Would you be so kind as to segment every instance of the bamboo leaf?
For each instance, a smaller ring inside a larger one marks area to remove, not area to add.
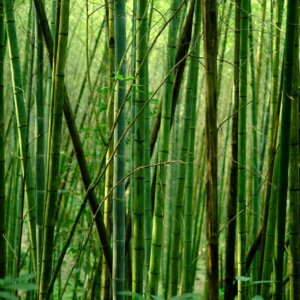
[[[0,291],[0,298],[2,299],[17,300],[18,300],[18,297],[14,296],[12,293],[8,292]]]
[[[235,276],[236,280],[239,281],[246,282],[250,281],[250,277],[242,276]]]

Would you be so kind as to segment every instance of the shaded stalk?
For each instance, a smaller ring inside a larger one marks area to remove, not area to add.
[[[230,300],[234,299],[233,285],[235,272],[235,255],[236,233],[236,223],[237,201],[238,170],[237,160],[238,162],[238,122],[239,100],[239,68],[240,38],[240,0],[235,0],[235,26],[234,49],[234,66],[233,101],[233,109],[231,139],[231,156],[230,177],[229,198],[227,208],[227,220],[228,228],[226,236],[225,272],[224,298]]]
[[[283,266],[285,247],[285,237],[286,215],[288,181],[289,152],[289,145],[291,121],[291,108],[292,104],[294,83],[293,81],[295,77],[294,74],[295,47],[294,46],[296,37],[298,39],[296,27],[299,26],[298,6],[300,2],[297,0],[288,0],[287,5],[286,32],[284,51],[284,65],[283,86],[282,105],[280,131],[279,146],[279,169],[278,186],[277,209],[277,214],[275,258],[275,298],[273,299],[279,300],[283,299]]]
[[[119,183],[125,176],[125,140],[123,139],[118,143],[125,130],[125,114],[124,105],[126,94],[126,84],[125,80],[118,80],[117,82],[114,109],[115,121],[118,115],[119,116],[114,133],[114,144],[118,146],[115,153],[114,162],[114,171],[113,182],[116,187],[113,192],[113,233],[112,237],[113,251],[113,264],[112,275],[113,299],[124,299],[124,296],[119,295],[118,293],[125,290],[125,185],[123,182]],[[115,72],[125,79],[126,77],[125,53],[126,51],[126,25],[125,0],[114,0],[114,16],[115,44]]]
[[[132,291],[142,294],[143,292],[144,257],[144,210],[145,198],[146,196],[144,191],[145,177],[145,173],[142,168],[140,171],[135,173],[134,178],[133,216],[133,241],[132,272]],[[136,19],[137,23],[136,50],[136,66],[139,71],[136,81],[138,86],[135,99],[135,112],[137,113],[142,110],[145,104],[148,100],[148,59],[147,55],[148,49],[148,12],[148,1],[142,0],[137,0],[137,12]],[[145,165],[145,152],[146,148],[145,125],[146,127],[145,110],[138,117],[134,126],[134,137],[135,141],[134,150],[134,168],[136,169]]]
[[[113,128],[114,116],[113,110],[114,108],[114,97],[113,86],[114,82],[113,80],[115,73],[115,56],[114,21],[114,5],[113,1],[111,1],[106,3],[107,8],[107,18],[106,23],[107,25],[108,43],[108,93],[107,98],[108,100],[106,117],[107,125],[107,131],[109,137]],[[107,198],[104,204],[103,212],[104,222],[106,229],[108,237],[111,237],[112,227],[112,196],[110,192],[113,186],[113,163],[111,163],[107,166],[107,170],[105,176],[105,195]],[[101,277],[102,285],[102,291],[101,293],[102,299],[108,299],[112,296],[110,295],[111,287],[111,282],[109,272],[107,269],[107,263],[104,258],[102,261],[102,279]],[[106,155],[106,163],[109,163],[110,157],[113,151],[113,140],[109,144],[108,149]]]
[[[45,186],[45,140],[44,111],[44,107],[45,101],[44,96],[43,65],[43,46],[42,33],[40,28],[37,23],[36,30],[36,88],[35,92],[36,110],[35,130],[36,134],[36,160],[35,164],[37,177],[36,188],[36,200],[37,222],[37,255],[38,275],[40,272],[41,265],[42,247],[42,234],[43,214],[44,208]]]
[[[238,198],[237,207],[238,215],[237,219],[238,229],[237,249],[238,263],[238,276],[246,276],[246,261],[247,241],[246,228],[247,230],[246,219],[246,159],[247,139],[246,135],[247,109],[247,93],[248,87],[247,83],[248,57],[248,32],[249,10],[249,0],[241,0],[240,5],[240,80],[239,104],[238,127]],[[247,299],[247,289],[244,282],[240,280],[238,283],[238,299],[240,300]]]
[[[183,235],[183,247],[182,270],[182,294],[187,293],[191,293],[193,288],[193,275],[192,268],[193,264],[192,257],[192,245],[193,201],[194,168],[194,149],[195,141],[196,119],[196,107],[198,86],[197,85],[199,73],[199,63],[198,56],[200,48],[200,38],[199,34],[201,27],[201,4],[200,0],[196,0],[195,4],[194,15],[195,13],[194,19],[192,45],[193,49],[191,54],[186,91],[186,101],[191,101],[191,107],[189,111],[190,117],[190,125],[188,129],[188,150],[186,160],[187,160],[185,185],[184,187],[185,193],[184,212]]]
[[[6,18],[6,26],[8,38],[9,49],[11,65],[14,96],[14,103],[18,128],[18,139],[20,150],[20,158],[22,165],[22,175],[25,181],[25,187],[26,201],[29,217],[29,230],[33,267],[36,271],[36,223],[35,200],[35,184],[31,165],[28,153],[27,137],[28,135],[28,121],[26,111],[21,69],[20,62],[18,41],[14,14],[13,1],[11,0],[5,0],[4,3]]]
[[[217,156],[218,152],[217,127],[217,60],[218,44],[217,9],[217,1],[213,0],[203,0],[202,4],[204,43],[205,75],[206,81],[206,92],[205,97],[206,101],[205,118],[206,148],[206,232],[206,249],[207,253],[206,262],[206,285],[205,289],[206,299],[211,300],[216,300],[219,298],[218,279],[218,254],[218,239],[219,235],[218,228],[218,194],[217,190],[218,184],[217,176],[218,172],[218,161]]]
[[[5,164],[5,142],[4,111],[4,67],[5,47],[4,34],[5,30],[4,23],[4,1],[2,0],[0,2],[0,215],[2,216],[0,219],[0,278],[4,278],[6,274],[6,242],[4,236],[6,233],[6,224],[8,223],[5,217],[6,215],[5,211],[6,207],[5,203],[6,199],[5,193],[6,195]]]
[[[165,193],[166,189],[166,166],[158,166],[157,168],[156,179],[154,210],[152,230],[151,251],[149,273],[149,279],[147,293],[147,299],[150,299],[150,295],[157,295],[158,287],[160,276],[161,258],[163,238],[164,201],[166,197]],[[167,77],[165,84],[164,97],[162,105],[161,124],[158,148],[158,162],[164,162],[168,160],[171,120],[172,100],[174,76],[174,72],[171,72]],[[168,35],[167,70],[171,70],[175,63],[176,47],[175,49],[178,26],[177,18],[173,18],[170,24]],[[172,12],[176,11],[180,5],[180,0],[173,0],[171,7]]]
[[[43,246],[41,272],[39,296],[40,299],[44,299],[47,288],[51,278],[51,274],[53,255],[53,249],[55,218],[55,213],[59,183],[59,174],[60,152],[61,143],[62,123],[63,108],[64,100],[65,88],[64,84],[65,68],[67,53],[67,49],[69,22],[69,12],[70,0],[62,0],[60,11],[60,18],[58,34],[57,54],[52,86],[53,90],[53,95],[51,107],[48,146],[47,171],[47,186],[45,206],[45,211],[43,227]]]
[[[289,191],[290,199],[289,212],[289,217],[288,221],[289,225],[288,229],[289,253],[288,251],[290,263],[289,271],[290,287],[290,299],[299,299],[300,295],[300,243],[300,234],[299,227],[300,229],[299,218],[300,209],[299,196],[299,115],[298,117],[299,109],[299,39],[295,38],[295,50],[294,69],[293,96],[291,118],[290,148],[290,156],[293,161],[290,161],[289,170]],[[299,27],[296,28],[296,38],[299,33]],[[299,17],[299,12],[300,6],[298,12],[298,19]]]

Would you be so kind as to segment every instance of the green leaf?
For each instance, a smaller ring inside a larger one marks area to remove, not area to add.
[[[250,281],[250,277],[242,276],[235,276],[235,279],[238,281],[246,282]]]
[[[131,76],[125,77],[121,74],[120,73],[116,73],[115,78],[116,79],[122,81],[132,81],[136,79],[135,77]]]
[[[36,290],[36,285],[32,283],[24,282],[16,282],[5,286],[5,289],[10,290],[16,290],[31,291]]]
[[[270,284],[275,283],[277,282],[273,280],[261,280],[259,281],[253,281],[252,284],[256,284],[267,283],[272,283]]]
[[[0,298],[2,299],[17,300],[18,300],[18,297],[17,297],[11,293],[10,292],[0,291]]]
[[[124,80],[124,76],[122,74],[118,73],[115,74],[115,79],[122,80],[120,81]]]
[[[251,299],[254,300],[264,300],[261,296],[257,295],[256,295]]]
[[[125,78],[126,81],[130,81],[131,80],[132,81],[136,79],[136,78],[132,76],[129,76]]]
[[[31,291],[36,290],[36,286],[34,283],[30,282],[27,282],[35,278],[35,275],[33,274],[22,274],[18,277],[17,278],[7,277],[3,278],[5,279],[0,279],[0,287],[2,287],[6,290],[12,290],[12,291],[16,290]]]
[[[151,298],[155,300],[164,300],[162,297],[151,295]]]
[[[29,280],[34,279],[36,275],[33,273],[30,274],[26,273],[24,274],[20,274],[19,277],[16,278],[17,281],[25,281]]]

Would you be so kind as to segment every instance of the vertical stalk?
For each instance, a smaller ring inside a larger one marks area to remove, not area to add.
[[[62,0],[60,11],[60,18],[58,34],[57,54],[55,66],[55,75],[53,79],[53,97],[51,106],[50,125],[49,130],[50,128],[48,143],[47,180],[47,190],[45,206],[43,238],[43,247],[41,273],[39,297],[43,300],[50,281],[52,265],[55,218],[55,214],[59,181],[58,182],[59,174],[60,150],[61,142],[62,120],[65,90],[64,81],[67,52],[68,33],[69,23],[69,12],[70,0]]]
[[[115,119],[119,115],[114,134],[114,145],[119,144],[114,157],[114,177],[113,181],[115,188],[113,195],[113,266],[112,273],[113,299],[123,299],[123,296],[118,295],[118,293],[125,290],[125,184],[119,182],[125,177],[125,140],[123,139],[119,142],[120,139],[125,129],[125,111],[123,107],[126,94],[126,84],[125,80],[118,80],[116,90],[116,100],[114,105],[115,115]],[[125,0],[114,0],[114,7],[115,51],[115,69],[117,74],[119,74],[125,78],[126,74],[125,55],[126,49],[126,23]]]
[[[289,246],[289,257],[290,269],[289,267],[290,289],[289,294],[291,299],[297,299],[300,295],[300,253],[299,244],[300,240],[299,221],[299,212],[300,208],[299,197],[299,119],[298,115],[299,111],[299,39],[295,38],[294,80],[292,108],[290,142],[290,156],[294,161],[290,161],[289,170],[290,175],[289,178],[289,193],[290,197],[289,214],[289,228],[288,232],[290,245]],[[296,38],[299,34],[299,26],[296,29]],[[297,13],[299,19],[299,13],[300,5]]]
[[[166,181],[166,166],[158,166],[157,169],[156,180],[155,197],[153,221],[152,232],[151,250],[149,274],[149,281],[147,293],[147,298],[149,299],[151,295],[157,295],[159,278],[160,277],[161,257],[163,238],[163,233],[164,205]],[[160,134],[158,148],[158,162],[165,162],[168,158],[169,148],[170,132],[171,122],[170,124],[171,114],[173,93],[174,71],[167,78],[165,85],[164,96],[162,107]],[[167,70],[169,71],[174,65],[175,61],[176,50],[175,46],[178,26],[176,18],[171,21],[168,34]],[[180,0],[172,0],[171,12],[175,11],[179,8]]]
[[[144,273],[145,283],[144,290],[147,291],[148,279],[148,275],[150,259],[151,244],[152,232],[152,214],[151,191],[151,179],[150,168],[147,168],[143,171],[145,172],[144,181],[144,242],[145,250],[144,267],[145,271]],[[145,165],[150,165],[150,160],[151,156],[150,149],[150,110],[149,105],[145,109]],[[148,63],[147,66],[147,86],[149,81]],[[147,90],[147,95],[149,95],[149,87]],[[149,26],[148,31],[149,33]]]
[[[238,207],[238,216],[237,220],[238,224],[238,276],[246,276],[246,253],[247,249],[246,224],[246,151],[247,147],[246,128],[247,106],[247,92],[248,88],[247,84],[248,48],[248,31],[249,9],[249,0],[241,0],[240,15],[241,20],[240,27],[241,32],[240,33],[240,95],[238,129]],[[238,299],[242,300],[247,298],[247,289],[244,282],[240,280],[238,283]]]
[[[145,198],[144,187],[145,173],[142,167],[141,171],[135,172],[134,179],[133,215],[133,244],[132,291],[141,294],[143,293],[144,252],[144,206]],[[148,8],[148,1],[144,0],[137,0],[137,14],[136,18],[137,22],[136,63],[138,74],[136,81],[138,86],[136,93],[135,104],[135,114],[139,113],[148,99],[148,77],[147,73],[148,69],[147,63],[148,39],[147,33],[148,29],[148,16],[147,12]],[[144,110],[137,119],[134,126],[135,132],[134,167],[135,169],[139,168],[145,164],[145,112]]]
[[[113,111],[114,109],[114,96],[113,87],[114,83],[113,81],[115,70],[115,58],[114,54],[115,50],[114,27],[114,1],[106,1],[107,9],[107,23],[108,31],[107,29],[108,39],[108,96],[107,94],[108,104],[106,117],[107,123],[107,132],[109,137],[113,129],[114,115]],[[111,162],[108,166],[106,171],[105,180],[105,192],[106,200],[104,204],[104,211],[103,209],[104,217],[104,222],[108,236],[111,237],[112,227],[112,206],[113,206],[111,190],[113,186],[113,163]],[[110,277],[107,267],[105,258],[102,261],[102,299],[110,299],[110,288],[111,284]],[[113,151],[114,143],[113,145],[113,140],[111,140],[107,151],[106,158],[106,162],[109,163],[109,160]]]
[[[276,239],[275,256],[275,299],[279,300],[283,299],[283,266],[285,247],[285,237],[286,215],[287,198],[288,178],[289,154],[289,144],[291,121],[291,108],[293,99],[294,77],[295,46],[294,46],[296,37],[298,40],[300,36],[296,36],[297,31],[296,29],[299,24],[298,8],[299,2],[298,0],[288,0],[287,6],[286,33],[284,51],[284,66],[283,89],[281,117],[279,147],[279,171],[278,186],[277,209]]]
[[[217,63],[218,41],[217,18],[217,1],[213,0],[202,0],[202,6],[204,41],[204,54],[205,62],[206,84],[206,108],[205,121],[206,143],[206,220],[207,224],[206,229],[206,247],[207,251],[206,266],[206,299],[215,300],[219,299],[218,280],[218,239],[219,235],[218,228],[218,219],[217,166],[217,109]]]
[[[0,215],[2,216],[0,219],[0,278],[4,278],[6,274],[6,242],[4,236],[6,233],[6,221],[4,216],[6,216],[5,209],[5,203],[6,199],[5,192],[6,192],[5,185],[6,187],[5,180],[5,138],[4,115],[4,58],[5,54],[4,33],[4,1],[2,0],[0,2]]]
[[[193,195],[194,173],[194,150],[195,140],[196,118],[196,108],[198,85],[197,85],[199,73],[199,62],[198,58],[200,47],[200,38],[199,34],[201,27],[201,4],[200,0],[196,0],[194,12],[194,19],[192,46],[193,48],[189,67],[186,92],[186,101],[191,101],[191,107],[189,112],[191,120],[190,121],[190,125],[188,131],[188,145],[186,173],[186,177],[184,189],[185,189],[184,217],[183,230],[183,248],[182,271],[182,294],[187,293],[191,293],[193,288],[192,271],[192,233],[193,211]]]
[[[180,242],[182,237],[181,235],[182,227],[183,214],[184,202],[184,191],[185,181],[186,165],[183,163],[179,165],[177,173],[177,180],[176,184],[177,188],[176,193],[174,199],[175,201],[170,205],[175,206],[171,217],[173,221],[173,226],[171,226],[170,253],[170,261],[169,266],[170,280],[168,288],[168,297],[171,297],[177,294],[178,285],[179,277],[179,263],[181,248]],[[179,159],[182,161],[187,160],[186,159],[188,149],[189,135],[185,133],[190,129],[191,117],[191,112],[193,108],[195,111],[195,98],[192,105],[191,97],[187,95],[185,99],[183,111],[183,122],[182,127],[180,133],[180,139],[178,143],[180,148],[179,155]],[[196,1],[192,0],[189,5],[187,17],[191,15],[191,24],[193,18],[194,12],[195,2]],[[187,44],[187,53],[189,48]],[[187,26],[185,24],[184,28]],[[192,26],[189,27],[192,29]]]
[[[27,153],[28,147],[27,143],[28,125],[28,121],[26,113],[25,100],[22,80],[22,76],[20,62],[18,41],[17,37],[14,13],[13,2],[12,0],[5,0],[4,3],[6,18],[6,27],[7,31],[9,48],[14,96],[14,103],[18,128],[18,140],[20,148],[20,157],[22,165],[22,175],[25,181],[25,189],[27,206],[29,217],[29,231],[33,264],[34,271],[36,269],[36,223],[35,200],[35,184],[29,156]]]
[[[259,195],[258,160],[258,141],[257,134],[258,128],[257,124],[258,108],[258,98],[256,82],[255,77],[255,67],[254,52],[253,33],[252,10],[250,3],[249,10],[250,14],[249,21],[249,51],[251,71],[251,96],[252,94],[251,102],[251,120],[252,124],[251,141],[251,146],[250,150],[252,159],[250,164],[251,174],[249,174],[249,189],[248,191],[249,199],[251,199],[251,208],[248,212],[249,220],[249,236],[248,240],[250,244],[254,241],[257,235],[259,222],[259,208]],[[258,255],[256,255],[251,265],[251,278],[254,282],[258,280]],[[253,285],[252,289],[253,291],[257,288]],[[253,296],[256,294],[253,292]]]
[[[235,255],[236,233],[236,222],[237,200],[238,172],[238,167],[237,163],[238,159],[238,128],[239,96],[239,69],[240,63],[239,59],[240,49],[240,6],[241,0],[235,0],[235,25],[234,48],[234,75],[233,108],[231,140],[231,148],[232,156],[230,170],[230,177],[229,198],[227,208],[227,215],[228,229],[226,237],[226,247],[225,270],[225,277],[224,298],[230,300],[234,300],[233,285],[235,270]]]
[[[37,177],[36,188],[36,201],[37,223],[37,264],[38,276],[41,270],[42,248],[42,234],[43,216],[44,208],[45,186],[45,141],[44,110],[45,101],[44,96],[43,63],[43,59],[44,59],[42,34],[40,26],[36,24],[36,83],[35,95],[36,105],[36,118],[35,122],[36,142],[35,148],[36,154],[36,160],[35,164]]]
[[[272,56],[272,76],[271,85],[270,108],[269,133],[268,138],[268,161],[267,166],[269,172],[267,181],[272,182],[272,175],[275,158],[278,130],[278,123],[276,126],[276,119],[278,119],[278,114],[280,110],[280,105],[278,99],[280,98],[279,87],[281,84],[279,79],[280,69],[280,41],[283,6],[284,0],[276,0],[275,5],[275,23],[273,27]],[[270,230],[272,230],[272,236],[274,237],[274,222],[275,218],[269,214],[271,213],[275,213],[274,208],[270,208],[271,203],[271,185],[267,183],[264,199],[263,217],[262,226],[262,233],[263,231],[261,246],[261,253],[259,265],[259,280],[263,279],[262,275],[266,270],[272,268],[269,266],[265,266],[265,249],[268,249],[267,257],[274,248],[270,249],[266,245],[268,238],[270,243],[274,243],[267,234],[268,227],[268,223],[270,223]],[[267,258],[266,263],[268,265],[273,263],[268,260]],[[257,288],[258,295],[260,291],[260,283]],[[270,276],[265,273],[265,279]],[[271,216],[272,222],[268,221]],[[274,192],[276,191],[272,188]],[[272,186],[273,188],[273,181]]]

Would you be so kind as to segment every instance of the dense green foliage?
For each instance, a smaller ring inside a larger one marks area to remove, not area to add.
[[[300,299],[299,104],[299,16],[300,0],[220,0],[147,0],[81,1],[63,0],[41,1],[0,0],[0,299],[227,299]]]

